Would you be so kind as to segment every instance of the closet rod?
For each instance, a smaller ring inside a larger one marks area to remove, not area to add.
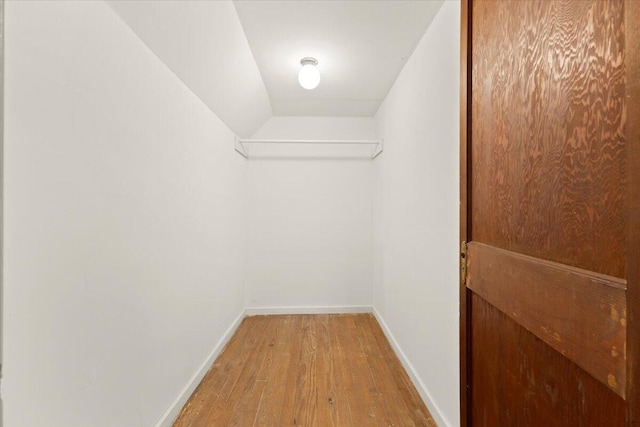
[[[379,144],[381,140],[301,140],[303,139],[298,140],[294,139],[292,140],[268,139],[239,139],[239,143],[260,143],[264,144],[275,143],[283,143],[306,144],[367,144],[372,145]]]
[[[288,139],[241,139],[236,137],[235,142],[235,150],[241,155],[246,158],[249,158],[249,153],[244,145],[245,143],[250,144],[254,143],[261,144],[325,144],[348,145],[354,144],[363,145],[375,145],[371,157],[372,160],[378,157],[383,152],[383,139],[375,140],[320,140]]]

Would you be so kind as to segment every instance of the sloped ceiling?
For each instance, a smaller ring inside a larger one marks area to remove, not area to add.
[[[240,137],[249,137],[273,116],[373,116],[391,88],[401,70],[442,4],[444,0],[284,0],[106,0],[109,5],[157,56],[215,113]],[[300,87],[297,80],[301,57],[312,56],[318,59],[322,78],[319,87],[309,92]]]
[[[108,4],[158,57],[215,113],[239,136],[248,137],[264,124],[272,115],[269,98],[236,12],[232,1],[191,1],[107,0]]]
[[[398,0],[346,1],[291,1],[235,0],[234,4],[269,94],[274,115],[279,116],[305,115],[314,116],[373,116],[386,96],[406,62],[442,4],[442,0],[430,1],[419,0],[405,1]],[[297,81],[297,74],[300,68],[300,58],[311,56],[319,60],[318,68],[321,73],[321,84],[314,90],[309,91],[300,87]]]

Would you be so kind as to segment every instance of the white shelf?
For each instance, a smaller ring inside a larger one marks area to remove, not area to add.
[[[368,145],[375,146],[372,152],[371,157],[372,160],[378,157],[383,151],[383,139],[373,140],[314,140],[292,139],[287,140],[283,139],[245,139],[235,138],[235,150],[241,155],[246,158],[249,158],[249,152],[245,146],[245,144],[302,144],[331,145]]]

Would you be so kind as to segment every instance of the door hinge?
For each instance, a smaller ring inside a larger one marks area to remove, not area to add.
[[[467,244],[466,240],[461,242],[460,257],[460,271],[461,283],[465,284],[466,286],[467,264]]]

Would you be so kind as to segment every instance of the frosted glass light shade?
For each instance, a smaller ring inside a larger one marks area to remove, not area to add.
[[[304,58],[301,61],[302,67],[299,72],[298,79],[301,86],[307,90],[311,90],[317,87],[320,81],[320,74],[316,66],[318,61],[313,58]]]

